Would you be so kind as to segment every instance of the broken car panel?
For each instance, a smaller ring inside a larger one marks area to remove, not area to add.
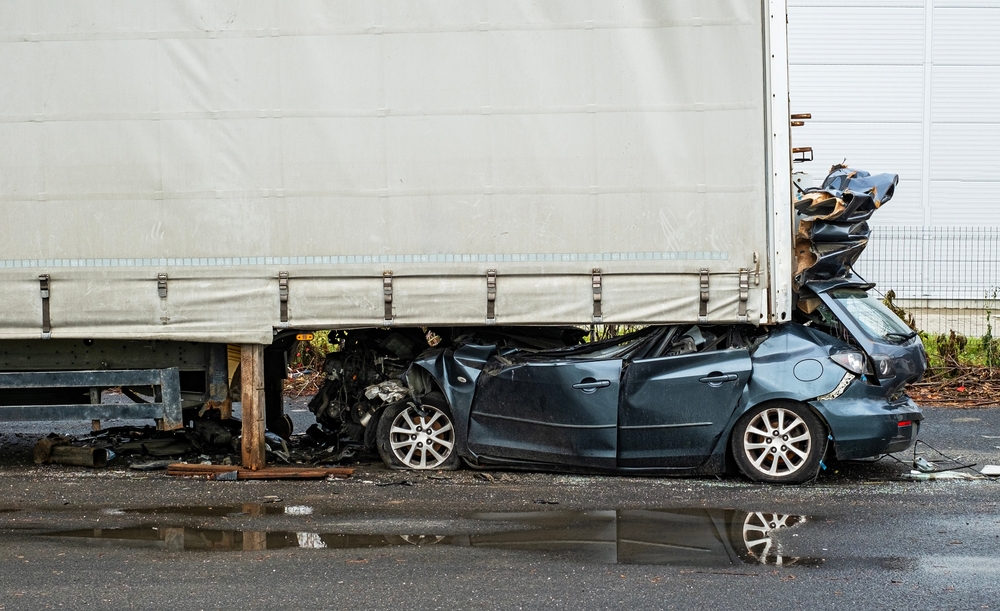
[[[849,276],[851,267],[866,247],[871,232],[867,222],[873,213],[892,198],[899,177],[894,174],[874,174],[835,165],[820,187],[805,190],[794,205],[797,213],[796,250],[797,266],[794,280],[800,287],[814,281],[823,281]]]

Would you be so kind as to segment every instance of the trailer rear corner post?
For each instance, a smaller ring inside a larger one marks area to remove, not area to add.
[[[265,399],[264,376],[264,346],[259,344],[242,344],[241,348],[242,426],[242,466],[248,469],[257,470],[265,468]]]

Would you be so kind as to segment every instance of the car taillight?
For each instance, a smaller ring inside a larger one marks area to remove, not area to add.
[[[830,356],[831,359],[846,370],[859,376],[864,374],[866,362],[865,356],[859,352],[849,351],[834,354]]]
[[[908,420],[909,421],[901,421],[897,423],[898,428],[899,427],[903,427],[910,426],[914,423],[913,422]]]

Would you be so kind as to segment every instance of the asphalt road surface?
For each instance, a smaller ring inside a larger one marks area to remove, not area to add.
[[[0,437],[0,609],[423,609],[1000,609],[1000,482],[993,480],[912,481],[903,478],[911,466],[889,458],[873,463],[830,464],[815,484],[798,487],[757,486],[737,477],[679,479],[464,471],[418,474],[389,471],[379,464],[359,464],[352,479],[297,482],[223,482],[176,478],[117,467],[102,470],[32,465],[27,455],[38,428],[3,426]],[[1000,409],[927,409],[920,450],[931,461],[937,458],[931,447],[968,462],[1000,465]]]

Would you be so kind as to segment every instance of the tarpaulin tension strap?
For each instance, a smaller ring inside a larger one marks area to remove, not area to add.
[[[49,300],[50,296],[50,275],[43,274],[39,276],[41,298],[42,302],[42,329],[43,337],[48,336],[51,332],[50,309],[50,304]]]
[[[709,286],[709,271],[706,267],[700,270],[700,296],[699,319],[700,324],[708,321]]]
[[[496,279],[497,275],[496,270],[490,270],[486,271],[487,287],[487,309],[486,320],[487,324],[495,324],[496,322],[495,306],[496,294]]]
[[[168,275],[165,273],[159,273],[157,277],[157,289],[159,298],[164,299],[167,297],[167,285]]]
[[[289,293],[288,280],[289,276],[288,272],[279,272],[279,288],[280,310],[280,322],[288,322],[288,301]]]
[[[593,308],[593,316],[592,320],[593,324],[602,324],[603,319],[602,300],[602,272],[600,268],[594,268],[592,271]]]
[[[392,271],[383,271],[383,288],[384,310],[384,326],[391,326],[394,318],[392,310],[393,292],[393,287],[392,283],[393,275]]]
[[[749,269],[741,268],[739,276],[739,292],[738,321],[746,323],[748,319],[748,314],[749,278],[750,273]]]

